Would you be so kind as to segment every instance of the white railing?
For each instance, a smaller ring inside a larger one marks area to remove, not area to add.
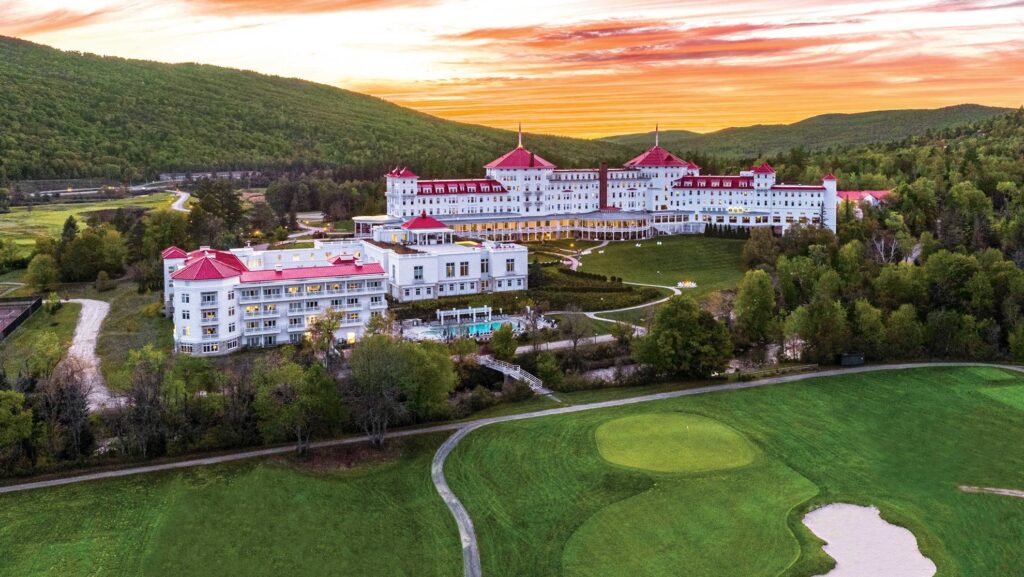
[[[524,382],[536,392],[543,394],[550,394],[550,391],[544,388],[541,379],[524,370],[519,366],[499,360],[489,356],[481,356],[480,363],[485,366],[495,370],[515,380]]]

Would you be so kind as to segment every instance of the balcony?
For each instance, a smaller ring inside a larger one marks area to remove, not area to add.
[[[218,322],[219,320],[217,316],[212,316],[214,317],[201,317],[200,322],[202,324],[213,324]]]

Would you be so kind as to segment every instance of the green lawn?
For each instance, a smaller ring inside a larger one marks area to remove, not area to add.
[[[96,298],[110,302],[110,311],[101,328],[97,344],[97,354],[100,358],[101,370],[112,390],[125,390],[127,386],[127,376],[121,370],[129,352],[151,343],[155,349],[170,355],[173,347],[173,321],[163,316],[160,311],[160,293],[137,294],[134,283],[125,283],[110,291],[95,292],[94,288],[86,298]]]
[[[74,215],[76,219],[83,220],[82,214],[94,211],[121,207],[166,208],[173,202],[175,195],[168,193],[155,193],[151,194],[121,199],[82,203],[59,203],[34,205],[30,211],[28,207],[14,207],[10,212],[0,214],[0,236],[7,240],[14,239],[16,243],[27,248],[34,244],[35,238],[41,235],[58,236],[68,216]],[[84,228],[84,222],[80,222],[79,226]]]
[[[32,354],[35,341],[39,334],[45,331],[51,331],[56,335],[65,348],[70,345],[82,306],[76,303],[66,303],[51,316],[43,307],[37,311],[14,332],[7,338],[0,342],[0,355],[9,379],[15,379],[23,360],[29,358]]]
[[[473,516],[486,575],[708,576],[811,575],[827,572],[831,562],[800,520],[809,509],[832,501],[877,505],[886,519],[912,530],[924,553],[938,565],[939,577],[959,575],[1024,576],[1019,539],[1024,533],[1024,501],[1007,497],[961,493],[958,484],[1024,489],[1024,411],[1017,403],[1024,378],[989,368],[938,368],[849,375],[489,426],[471,433],[447,460],[448,479]],[[718,467],[705,472],[651,470],[650,463],[672,463],[674,459]],[[728,456],[715,455],[708,443]]]
[[[431,484],[429,471],[432,455],[445,435],[405,439],[390,461],[351,468],[314,471],[279,460],[205,467],[0,496],[0,576],[44,576],[242,576],[427,576],[450,577],[461,574],[461,556],[456,525]]]
[[[637,248],[635,241],[615,242],[602,249],[604,253],[595,252],[582,258],[582,271],[610,276],[622,277],[626,281],[674,287],[679,281],[688,280],[695,281],[699,287],[695,289],[684,289],[684,293],[699,299],[714,291],[736,287],[743,274],[741,252],[744,241],[697,236],[678,235],[640,241],[641,248]]]

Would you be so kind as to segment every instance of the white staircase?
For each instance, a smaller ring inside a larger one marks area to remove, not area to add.
[[[480,364],[497,371],[510,378],[525,383],[537,394],[548,396],[555,400],[557,400],[552,391],[544,387],[540,378],[524,370],[519,366],[496,359],[489,355],[480,355],[479,360]]]

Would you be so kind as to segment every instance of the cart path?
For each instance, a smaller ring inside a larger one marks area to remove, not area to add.
[[[179,212],[183,212],[187,213],[191,210],[185,206],[187,202],[191,195],[189,192],[181,191],[177,191],[178,198],[175,200],[171,206],[171,209]]]
[[[1024,490],[1020,490],[1001,488],[982,487],[962,485],[958,488],[965,493],[983,493],[1020,498],[1024,499]]]
[[[663,285],[647,284],[623,281],[625,284],[666,289],[672,291],[671,295],[650,302],[623,308],[585,313],[591,319],[628,325],[632,327],[636,336],[643,336],[646,332],[645,328],[628,322],[599,316],[604,314],[652,307],[665,303],[673,297],[681,295],[682,291],[677,287]]]
[[[85,382],[89,389],[88,402],[90,411],[95,411],[120,404],[120,399],[111,395],[100,370],[100,361],[96,354],[96,346],[99,331],[110,309],[110,304],[104,301],[89,299],[70,299],[66,302],[81,304],[81,310],[71,344],[68,350],[68,356],[76,357],[83,365]]]

